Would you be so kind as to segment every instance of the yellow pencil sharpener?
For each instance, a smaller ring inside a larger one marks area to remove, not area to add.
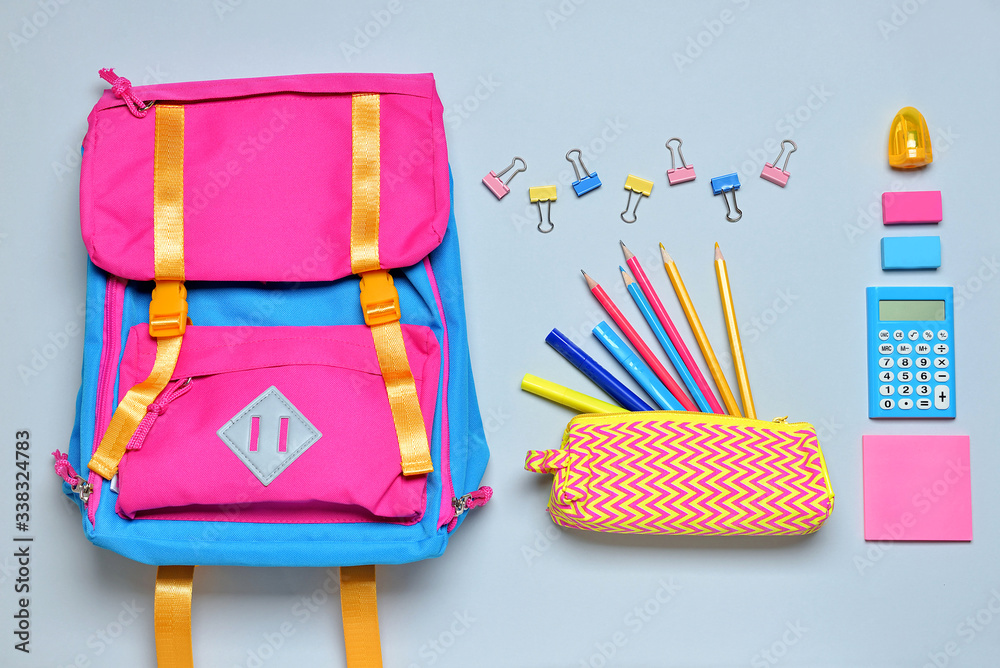
[[[897,169],[916,169],[931,163],[933,158],[931,141],[926,121],[920,112],[915,107],[904,107],[897,113],[892,122],[888,145],[888,157],[890,166]]]

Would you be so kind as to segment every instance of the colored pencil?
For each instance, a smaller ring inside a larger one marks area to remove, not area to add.
[[[545,339],[550,346],[620,404],[630,411],[648,411],[654,409],[622,383],[613,375],[557,329],[553,329]]]
[[[649,302],[641,291],[639,285],[623,268],[619,268],[626,286],[634,301],[657,338],[677,372],[701,411],[706,412],[713,412],[710,406],[702,394],[683,361],[676,350],[663,327],[657,319]]]
[[[697,411],[697,407],[687,396],[629,322],[600,285],[590,277],[586,272],[582,271],[590,290],[619,327],[659,379],[678,402],[688,411]]]
[[[722,305],[741,398],[744,415],[749,418],[756,418],[756,414],[737,323],[726,262],[718,243],[715,244],[715,268]]]
[[[632,271],[633,275],[649,302],[660,323],[670,339],[697,385],[698,391],[687,385],[693,397],[701,407],[698,394],[707,402],[710,408],[702,410],[722,414],[726,413],[715,395],[689,349],[662,303],[640,263],[637,257],[620,241],[627,264]]]
[[[594,334],[608,350],[653,399],[661,409],[667,410],[682,411],[683,408],[662,382],[657,378],[649,367],[617,334],[608,323],[602,321],[592,329]]]
[[[527,373],[522,380],[521,389],[581,412],[607,413],[624,412],[622,408],[614,404],[608,403],[563,386]]]
[[[727,381],[702,324],[681,276],[673,260],[661,242],[660,249],[664,265],[678,299],[705,359],[728,413],[733,416],[743,416]]]

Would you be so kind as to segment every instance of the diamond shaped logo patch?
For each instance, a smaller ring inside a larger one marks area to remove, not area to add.
[[[222,440],[243,462],[266,487],[322,435],[305,417],[275,386],[271,386],[216,432]]]

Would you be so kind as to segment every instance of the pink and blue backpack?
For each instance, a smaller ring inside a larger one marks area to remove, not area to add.
[[[80,194],[82,235],[89,254],[83,376],[68,454],[56,453],[56,468],[83,513],[83,528],[91,542],[138,561],[158,566],[155,619],[159,666],[191,666],[190,596],[194,565],[341,567],[341,592],[349,666],[380,665],[373,564],[399,564],[440,556],[468,510],[488,501],[490,488],[478,487],[489,457],[470,368],[457,236],[440,102],[431,75],[328,74],[138,86],[104,69],[101,74],[111,85],[91,112],[84,144]]]

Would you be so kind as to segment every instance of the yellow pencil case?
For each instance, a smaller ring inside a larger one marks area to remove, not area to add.
[[[783,418],[770,421],[692,412],[654,411],[578,415],[568,422],[560,449],[527,452],[525,470],[555,474],[547,509],[556,525],[587,530],[623,533],[690,535],[800,535],[815,532],[832,512],[834,496],[815,428],[807,422],[789,423]]]

